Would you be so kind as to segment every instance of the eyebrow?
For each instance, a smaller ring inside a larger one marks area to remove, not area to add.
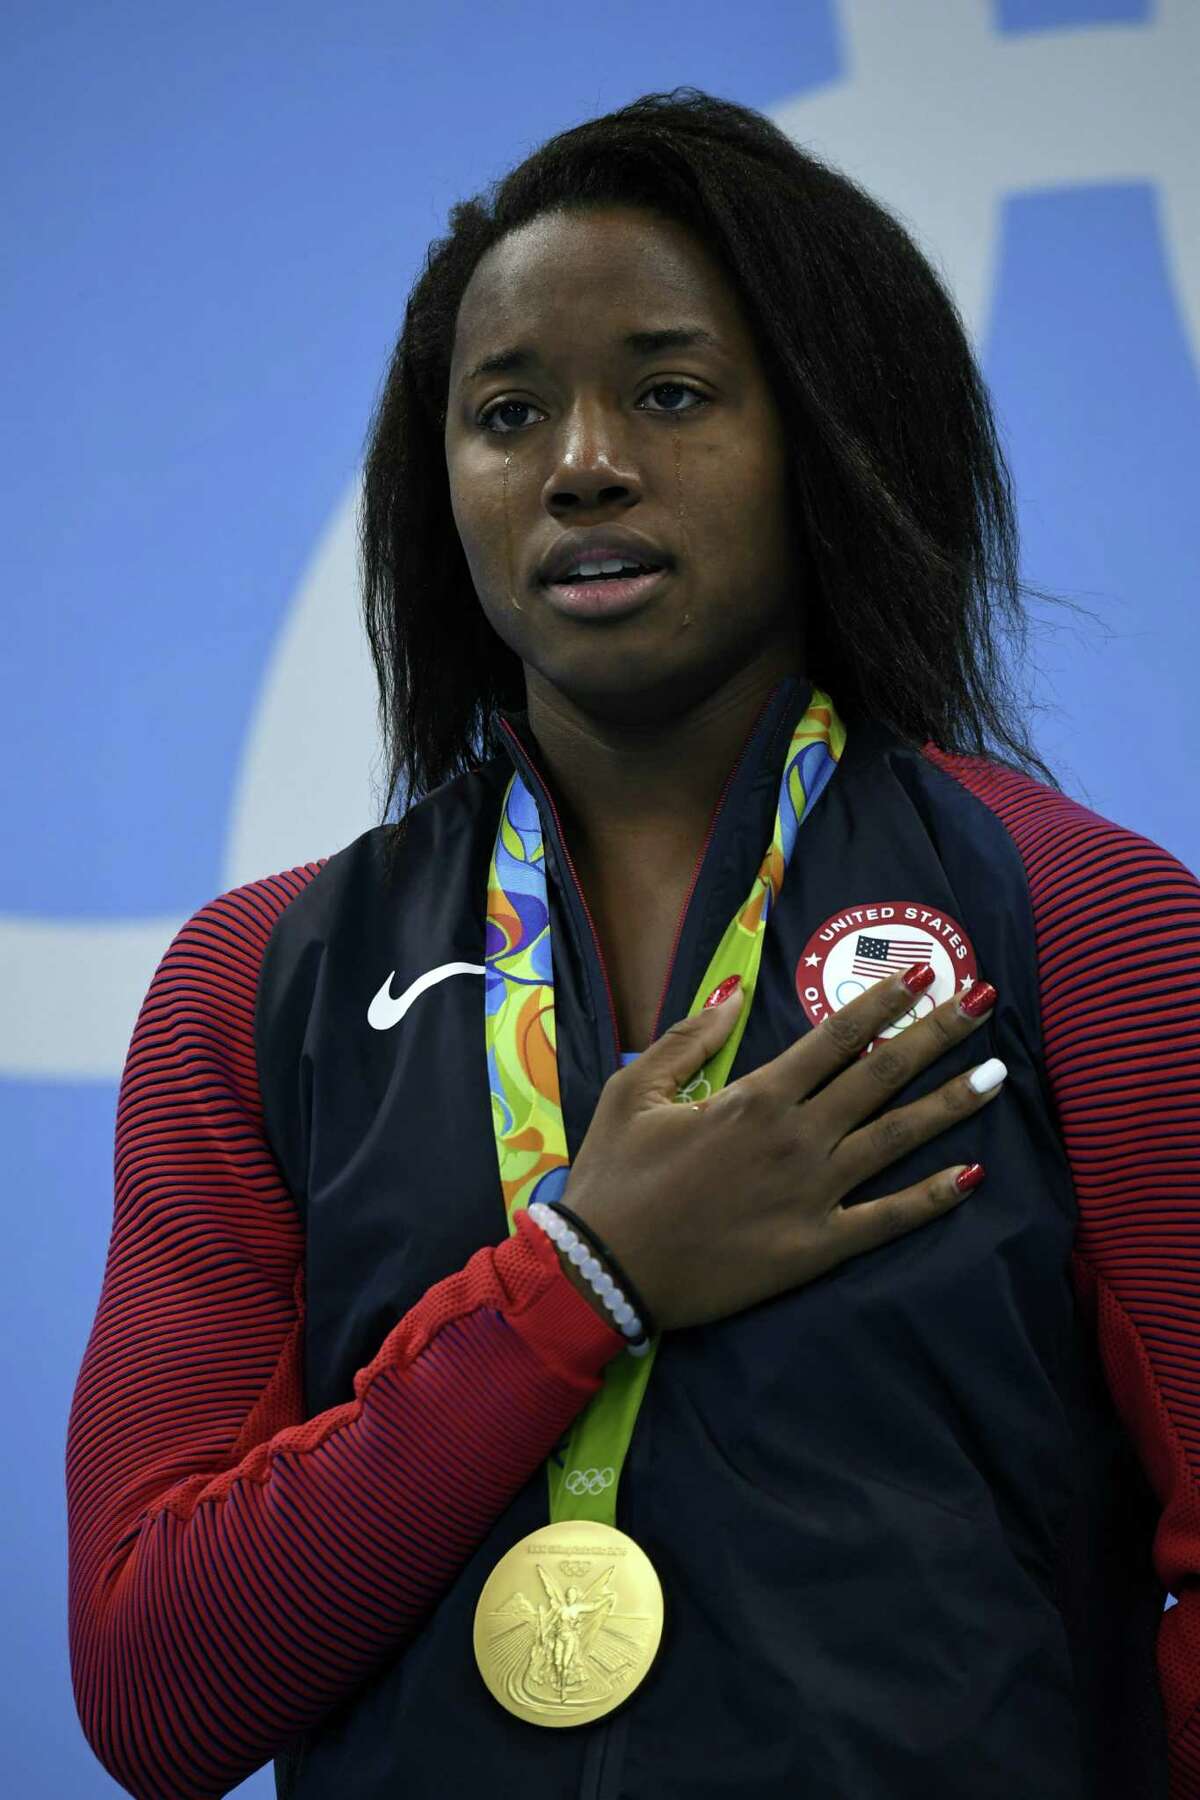
[[[657,330],[638,331],[627,334],[621,341],[624,347],[638,356],[650,356],[669,349],[681,349],[699,346],[720,350],[720,343],[712,333],[699,326],[682,326]],[[483,375],[497,373],[507,373],[532,366],[539,360],[535,351],[525,346],[515,346],[485,357],[462,377],[463,384]]]

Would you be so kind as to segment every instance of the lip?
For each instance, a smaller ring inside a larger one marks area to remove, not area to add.
[[[586,582],[548,582],[543,584],[552,606],[558,611],[573,617],[602,617],[623,616],[639,609],[647,597],[670,572],[666,567],[646,574],[625,579],[599,579]]]
[[[536,571],[537,579],[545,584],[560,583],[581,562],[601,562],[619,557],[653,570],[663,566],[671,566],[673,558],[644,534],[627,526],[610,524],[602,528],[572,529],[563,532],[542,558]]]

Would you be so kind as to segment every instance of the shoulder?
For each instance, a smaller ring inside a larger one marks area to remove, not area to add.
[[[251,1111],[258,1110],[258,1087],[253,1048],[256,1002],[265,952],[278,919],[319,874],[325,863],[319,860],[236,886],[204,902],[178,927],[154,970],[135,1022],[124,1068],[119,1111],[137,1108],[147,1094],[195,1095],[202,1089],[229,1096]]]
[[[969,793],[1006,828],[1024,863],[1039,928],[1051,929],[1082,908],[1095,918],[1109,913],[1127,927],[1132,917],[1151,927],[1178,906],[1189,917],[1200,904],[1200,881],[1174,854],[1139,832],[1099,814],[1032,775],[984,757],[948,753],[929,742],[921,748],[924,759]]]
[[[280,916],[300,897],[331,860],[324,857],[237,885],[200,905],[178,931],[166,954],[180,958],[206,945],[226,947],[227,955],[249,957],[260,954]]]
[[[999,819],[1016,845],[1025,868],[1032,905],[1047,1067],[1071,1145],[1073,1128],[1090,1144],[1097,1129],[1125,1135],[1186,1117],[1194,1130],[1193,1059],[1200,1040],[1200,879],[1169,850],[1135,830],[1110,820],[1025,773],[983,758],[948,754],[928,744],[922,754]]]
[[[178,929],[163,954],[147,996],[188,1000],[189,1009],[236,1014],[253,1005],[253,987],[269,942],[279,920],[319,876],[330,859],[323,858],[235,886],[202,903]]]

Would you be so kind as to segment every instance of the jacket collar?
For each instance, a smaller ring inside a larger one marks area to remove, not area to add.
[[[810,702],[813,683],[806,678],[786,676],[773,687],[730,770],[695,871],[691,891],[680,918],[674,951],[660,1001],[655,1037],[687,1013],[700,978],[730,919],[746,898],[770,840],[786,754],[794,729]],[[602,954],[562,829],[558,810],[531,731],[527,711],[500,711],[500,738],[513,766],[524,780],[538,808],[545,843],[555,854],[546,856],[549,873],[558,883],[585,945],[590,941],[599,992],[608,989]]]

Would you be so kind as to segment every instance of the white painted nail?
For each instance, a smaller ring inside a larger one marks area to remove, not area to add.
[[[997,1087],[1006,1078],[1008,1071],[1004,1062],[996,1058],[992,1058],[975,1067],[968,1076],[968,1084],[978,1094],[983,1094]]]

